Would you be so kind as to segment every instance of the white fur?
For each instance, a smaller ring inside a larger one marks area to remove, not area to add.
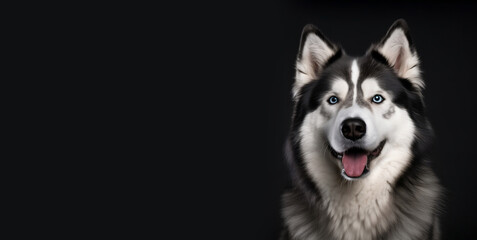
[[[354,85],[353,100],[354,103],[356,101],[357,91],[357,84],[360,72],[358,65],[356,60],[353,60],[351,68],[351,79]]]

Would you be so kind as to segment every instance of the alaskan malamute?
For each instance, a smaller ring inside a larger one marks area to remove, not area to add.
[[[372,45],[364,56],[355,58],[347,55],[341,47],[331,42],[313,25],[304,26],[297,59],[295,82],[292,90],[294,105],[291,130],[285,148],[285,152],[294,187],[282,195],[284,227],[281,239],[395,239],[399,240],[420,239],[439,239],[440,234],[438,217],[441,188],[435,175],[430,168],[427,155],[433,135],[433,131],[424,113],[423,91],[424,83],[420,75],[419,61],[405,20],[397,20],[379,43]]]

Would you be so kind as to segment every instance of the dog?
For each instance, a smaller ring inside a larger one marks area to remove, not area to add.
[[[394,22],[382,40],[376,44],[372,44],[366,54],[360,57],[349,57],[342,48],[328,39],[314,26],[310,24],[305,26],[302,33],[296,64],[296,72],[292,93],[294,107],[290,132],[285,145],[285,155],[293,187],[282,194],[282,207],[283,229],[280,239],[302,240],[307,239],[440,239],[439,218],[441,203],[442,188],[431,168],[428,156],[434,134],[431,126],[424,113],[423,89],[425,85],[421,77],[418,57],[405,20],[401,19]]]

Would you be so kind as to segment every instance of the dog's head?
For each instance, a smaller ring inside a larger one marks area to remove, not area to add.
[[[411,148],[416,135],[416,121],[427,121],[422,115],[424,106],[421,92],[424,86],[420,76],[419,61],[411,39],[405,20],[398,20],[391,27],[383,39],[378,43],[373,45],[364,56],[356,58],[347,56],[342,48],[330,41],[313,25],[306,25],[303,31],[296,66],[296,74],[293,93],[295,104],[293,128],[298,136],[301,152],[311,175],[337,174],[348,180],[356,180],[368,175],[373,175],[373,171],[381,169],[381,174],[395,174],[405,168],[411,156]]]

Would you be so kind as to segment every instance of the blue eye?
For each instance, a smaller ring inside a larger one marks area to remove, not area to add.
[[[335,96],[331,96],[328,100],[329,103],[333,105],[334,104],[338,103],[338,98]]]
[[[372,99],[372,100],[374,103],[378,103],[378,104],[384,101],[384,99],[381,95],[377,94],[379,95],[375,95]]]

